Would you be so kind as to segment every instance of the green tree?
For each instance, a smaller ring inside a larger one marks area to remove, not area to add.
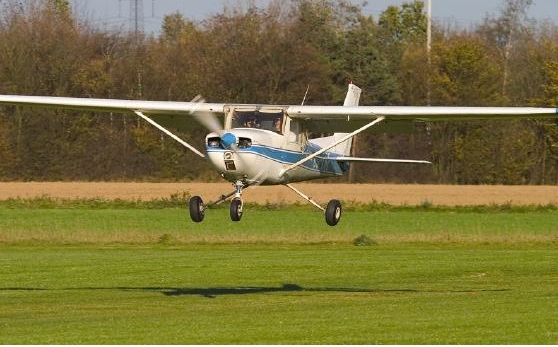
[[[427,19],[424,10],[424,1],[414,1],[412,2],[405,2],[400,6],[390,6],[380,15],[379,24],[386,32],[386,43],[417,43],[426,42],[426,35]]]
[[[163,18],[163,22],[160,36],[160,40],[168,44],[176,44],[181,38],[184,34],[194,30],[194,23],[185,20],[184,16],[179,12],[174,12],[173,14],[167,15]]]
[[[390,63],[389,69],[394,72],[399,70],[401,64],[401,60],[406,51],[426,43],[427,18],[424,12],[424,5],[423,1],[414,1],[412,2],[406,2],[399,6],[389,6],[385,11],[380,14],[378,24],[381,29],[378,37],[380,46],[387,56]]]
[[[558,125],[556,121],[540,120],[531,122],[531,126],[538,135],[538,144],[539,152],[537,156],[539,162],[538,171],[539,179],[536,183],[545,184],[558,184]],[[535,60],[539,62],[540,70],[543,80],[541,86],[543,92],[540,98],[536,98],[531,101],[534,106],[558,107],[558,62],[555,57],[558,55],[558,41],[547,41],[543,43],[544,51],[544,55],[540,56]]]
[[[528,9],[532,4],[534,0],[504,0],[499,17],[493,18],[486,18],[484,24],[479,28],[482,35],[486,37],[489,43],[498,49],[502,65],[501,94],[504,98],[508,97],[508,88],[510,77],[510,63],[511,57],[516,48],[516,43],[520,40],[516,39],[521,35],[521,32],[527,29],[525,24],[526,20],[526,14]]]
[[[468,35],[459,35],[453,37],[450,41],[436,44],[433,50],[433,67],[432,86],[433,102],[440,105],[471,106],[483,106],[496,105],[500,103],[498,95],[498,85],[499,70],[496,64],[487,53],[482,42],[475,38]]]

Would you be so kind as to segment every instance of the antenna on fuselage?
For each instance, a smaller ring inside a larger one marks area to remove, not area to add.
[[[302,102],[301,101],[301,106],[303,106],[305,102],[307,95],[308,94],[310,85],[308,85],[304,96]]]

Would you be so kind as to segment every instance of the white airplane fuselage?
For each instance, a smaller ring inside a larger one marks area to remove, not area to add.
[[[206,136],[206,152],[211,163],[224,179],[233,182],[240,180],[244,181],[251,185],[255,184],[262,185],[274,185],[342,175],[346,168],[342,168],[335,160],[331,159],[334,153],[326,152],[296,168],[284,173],[285,168],[321,148],[307,141],[298,144],[290,143],[287,136],[268,130],[249,128],[235,128],[229,130],[225,130],[223,134],[211,133]]]

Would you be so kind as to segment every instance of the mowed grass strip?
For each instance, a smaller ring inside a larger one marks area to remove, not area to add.
[[[318,244],[325,243],[348,244],[361,235],[365,235],[375,243],[385,244],[396,243],[448,243],[469,244],[492,243],[558,243],[558,210],[546,208],[499,208],[491,207],[484,210],[457,208],[427,208],[421,207],[389,208],[376,206],[369,210],[360,207],[346,210],[339,225],[333,228],[326,225],[322,213],[305,206],[248,206],[240,223],[230,221],[228,207],[207,210],[203,223],[192,223],[185,207],[167,207],[116,205],[97,203],[93,206],[87,204],[66,202],[58,205],[30,205],[26,207],[0,206],[0,243],[9,244],[103,244],[112,243],[145,244],[161,243],[170,244]]]
[[[141,246],[135,245],[1,246],[0,262],[0,343],[5,344],[517,344],[552,344],[558,341],[557,249],[552,246],[514,245],[427,245],[406,244],[363,247],[343,245],[219,245]]]

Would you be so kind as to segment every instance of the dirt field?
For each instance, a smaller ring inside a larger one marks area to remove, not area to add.
[[[427,201],[436,205],[477,205],[494,203],[499,204],[511,203],[517,205],[558,203],[558,186],[471,186],[437,185],[348,184],[311,184],[306,183],[293,185],[322,204],[332,198],[337,198],[343,201],[371,202],[376,201],[397,205],[402,204],[417,205]],[[145,200],[168,197],[172,194],[186,192],[192,195],[201,195],[205,201],[212,201],[222,194],[232,191],[233,187],[228,183],[132,183],[42,182],[10,182],[0,184],[0,200],[17,197],[28,198],[46,195],[51,197],[76,198],[138,199]],[[304,201],[287,188],[282,186],[259,187],[251,187],[244,192],[243,198],[246,202],[271,203]]]

